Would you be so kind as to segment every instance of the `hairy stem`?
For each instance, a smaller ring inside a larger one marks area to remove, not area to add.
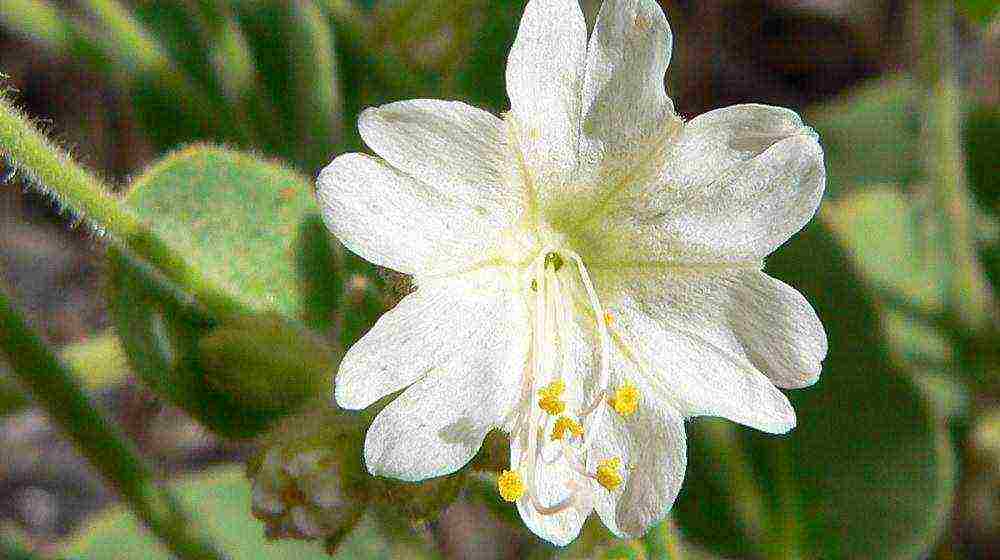
[[[0,96],[0,159],[22,172],[31,186],[50,196],[61,209],[71,212],[74,217],[87,223],[97,235],[118,246],[145,277],[150,286],[206,320],[225,317],[238,312],[236,304],[215,289],[144,225],[124,203],[114,196],[102,181],[73,161],[71,157],[48,141],[9,101]]]
[[[135,513],[158,538],[179,558],[187,560],[221,560],[226,557],[212,545],[195,523],[182,512],[176,500],[170,493],[155,482],[152,472],[128,443],[95,409],[77,383],[73,375],[29,328],[5,295],[0,291],[0,350],[6,357],[14,374],[32,393],[36,402],[76,445],[78,449],[121,495]]]

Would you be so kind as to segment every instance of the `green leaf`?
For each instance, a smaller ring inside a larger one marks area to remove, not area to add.
[[[880,185],[848,196],[826,207],[825,216],[839,237],[851,250],[851,255],[866,283],[881,289],[883,301],[890,295],[895,301],[884,301],[883,316],[884,330],[890,349],[904,360],[920,385],[946,415],[961,414],[967,406],[969,400],[964,389],[954,378],[964,374],[953,362],[952,342],[941,329],[945,314],[946,285],[949,277],[946,253],[949,249],[937,233],[940,229],[935,218],[905,197],[898,188],[891,185]]]
[[[265,539],[263,525],[251,516],[251,489],[241,469],[232,467],[190,478],[176,485],[176,492],[189,510],[199,512],[202,521],[215,541],[234,553],[232,560],[318,560],[329,558],[323,551],[321,544],[285,541],[270,542]],[[117,508],[91,521],[66,544],[63,555],[84,560],[116,560],[120,558],[141,558],[145,560],[171,560],[171,555],[143,530],[131,513]],[[403,547],[386,539],[371,516],[366,516],[340,546],[334,558],[348,559],[361,558],[430,558],[430,555],[408,555],[414,548]]]
[[[923,118],[918,107],[919,91],[910,80],[903,78],[892,78],[869,84],[837,101],[804,113],[805,122],[817,130],[825,154],[828,170],[826,200],[836,199],[845,194],[869,185],[891,182],[905,185],[923,173],[918,135]]]
[[[687,537],[724,556],[746,556],[765,550],[795,550],[802,556],[828,559],[915,558],[923,554],[939,535],[951,505],[954,486],[955,459],[942,421],[919,387],[891,360],[878,313],[843,250],[824,224],[817,222],[768,261],[768,272],[800,290],[813,303],[828,332],[830,352],[818,385],[789,393],[798,415],[798,425],[788,436],[772,436],[737,427],[731,443],[720,437],[730,425],[702,419],[691,424],[688,477],[674,511]],[[745,453],[752,472],[750,490],[732,473],[733,460]],[[757,517],[733,514],[739,509],[758,513]]]
[[[193,267],[204,271],[215,283],[248,311],[277,313],[288,318],[297,318],[306,314],[310,303],[299,287],[299,255],[304,249],[299,242],[304,236],[314,243],[316,239],[302,228],[315,228],[314,217],[318,212],[310,182],[290,170],[248,155],[210,146],[193,146],[167,157],[134,182],[126,200],[146,222]]]
[[[244,321],[247,316],[270,316],[293,322],[302,321],[323,332],[332,326],[332,297],[315,297],[317,293],[342,294],[339,279],[325,263],[335,258],[308,183],[292,171],[251,156],[214,147],[196,146],[169,156],[137,180],[126,198],[142,220],[193,268],[199,269],[212,285],[208,291],[221,293],[239,313],[233,317],[215,317],[225,329],[228,322]],[[227,383],[209,383],[199,348],[200,341],[218,326],[186,313],[148,288],[130,261],[111,250],[110,263],[110,309],[136,372],[152,387],[216,431],[231,438],[256,435],[276,419],[292,411],[285,406],[261,409],[259,400],[225,390]],[[272,387],[280,391],[283,371],[274,371]]]

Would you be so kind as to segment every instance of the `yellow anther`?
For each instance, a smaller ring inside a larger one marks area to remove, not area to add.
[[[621,465],[621,461],[617,456],[600,462],[597,469],[597,480],[603,487],[610,491],[617,489],[622,484],[623,479],[618,471]]]
[[[610,311],[605,311],[604,316],[604,320],[605,324],[609,327],[613,325],[614,321],[614,317]]]
[[[525,492],[525,486],[521,477],[517,472],[507,470],[503,470],[498,479],[498,487],[501,497],[506,501],[511,502],[515,502],[521,498]]]
[[[635,413],[638,407],[638,402],[640,394],[638,388],[633,384],[626,382],[624,385],[615,390],[614,394],[610,397],[609,402],[616,412],[623,416],[627,416]]]
[[[566,416],[561,416],[556,420],[551,437],[554,440],[563,440],[568,430],[574,437],[583,437],[583,428],[580,423]]]
[[[560,399],[565,389],[565,383],[560,379],[554,381],[539,391],[540,396],[542,397],[539,401],[539,406],[546,412],[551,415],[556,416],[563,413],[566,408],[566,402]]]
[[[558,398],[547,396],[539,400],[539,406],[547,413],[554,416],[561,414],[566,410],[566,403]]]
[[[552,252],[547,254],[544,260],[544,265],[546,269],[551,266],[554,271],[558,272],[564,265],[564,260],[558,253]]]
[[[565,390],[565,382],[561,379],[557,379],[541,389],[539,393],[543,396],[561,397]]]

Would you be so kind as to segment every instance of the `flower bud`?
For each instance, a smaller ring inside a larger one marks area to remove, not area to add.
[[[226,323],[214,330],[199,342],[200,360],[207,382],[216,388],[232,395],[244,405],[269,411],[292,412],[304,403],[328,393],[336,363],[335,357],[328,344],[321,340],[308,330],[276,316],[266,315],[242,317]]]
[[[288,418],[264,439],[259,453],[248,464],[248,476],[252,483],[252,509],[254,516],[263,521],[268,539],[325,540],[330,551],[334,550],[339,543],[356,525],[368,505],[365,483],[368,476],[361,463],[363,439],[363,429],[357,418],[324,404],[298,415]]]

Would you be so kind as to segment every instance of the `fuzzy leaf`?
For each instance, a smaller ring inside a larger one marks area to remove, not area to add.
[[[293,323],[300,321],[323,331],[332,326],[334,296],[315,297],[317,293],[340,294],[339,280],[326,263],[333,259],[330,243],[317,212],[310,184],[293,172],[251,156],[217,148],[197,145],[167,157],[136,181],[126,199],[153,231],[212,284],[207,291],[221,293],[238,312],[237,316],[212,318],[222,325],[206,323],[148,289],[132,264],[119,253],[111,251],[111,311],[135,369],[148,384],[219,433],[233,437],[256,435],[273,421],[293,410],[287,405],[304,399],[273,398],[283,406],[261,407],[262,400],[233,390],[231,382],[239,376],[220,374],[217,367],[207,372],[199,344],[216,328],[233,329],[248,316],[264,316]],[[253,386],[272,386],[275,392],[287,386],[279,382],[288,372],[276,367],[268,379],[258,380]],[[263,342],[247,336],[248,354],[260,353]],[[224,346],[227,352],[234,352],[235,339],[229,335]],[[280,352],[296,352],[283,345]]]

